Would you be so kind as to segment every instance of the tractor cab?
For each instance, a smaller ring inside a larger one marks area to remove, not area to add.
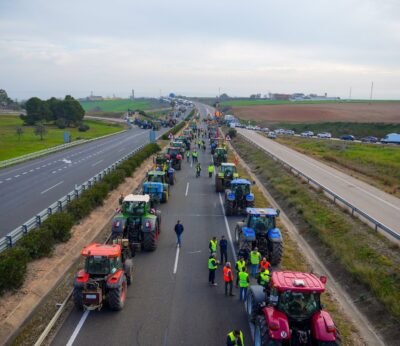
[[[223,146],[219,147],[215,147],[213,157],[215,165],[219,166],[222,163],[226,163],[227,161],[227,151],[226,147]]]
[[[85,272],[92,276],[92,277],[96,276],[103,277],[115,273],[118,269],[122,269],[122,255],[121,246],[116,244],[114,245],[104,245],[95,243],[90,245],[86,247],[82,250],[82,254],[85,258]]]
[[[171,147],[176,148],[178,148],[179,149],[181,154],[185,153],[186,146],[184,142],[180,140],[179,141],[177,140],[178,141],[174,141],[171,143]]]
[[[158,183],[167,184],[166,179],[166,175],[164,171],[152,170],[147,173],[147,181],[150,182],[154,182]]]
[[[225,191],[225,204],[224,202],[225,214],[228,216],[241,213],[241,214],[246,213],[246,208],[254,206],[254,195],[251,191],[251,183],[246,179],[235,179],[230,182],[229,187]]]
[[[145,213],[150,211],[150,196],[148,195],[132,195],[132,194],[125,197],[122,203],[122,213],[128,215],[136,215],[140,216],[145,214]]]
[[[173,168],[177,170],[181,170],[182,156],[180,147],[174,147],[172,146],[167,149],[167,159],[172,161],[171,162],[172,168]]]
[[[240,197],[243,196],[248,196],[251,192],[250,193],[251,182],[246,179],[235,179],[230,182],[230,189],[235,195],[236,196]],[[254,200],[254,196],[253,194],[253,198]]]
[[[147,172],[147,181],[143,183],[143,193],[150,195],[151,205],[153,206],[158,203],[164,203],[168,201],[169,193],[169,186],[170,176],[166,174],[167,173],[163,171],[154,170]]]
[[[230,179],[237,178],[238,176],[237,170],[235,165],[232,163],[222,163],[221,165],[218,173],[219,177],[226,179]]]
[[[268,208],[247,208],[246,213],[247,211],[247,215],[246,226],[252,229],[257,233],[266,234],[270,230],[275,229],[276,226],[275,219],[279,214],[279,210],[276,210]]]

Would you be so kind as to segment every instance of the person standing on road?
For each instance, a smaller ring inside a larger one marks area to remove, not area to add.
[[[228,245],[227,241],[223,235],[222,235],[220,240],[219,242],[220,252],[221,264],[223,264],[225,259],[225,262],[227,262],[227,249]]]
[[[244,346],[244,340],[242,331],[236,329],[227,334],[227,341],[226,345],[229,346]]]
[[[210,254],[216,254],[217,250],[217,246],[218,242],[216,237],[215,236],[210,240],[209,244],[209,248]]]
[[[265,268],[265,270],[269,271],[270,266],[270,262],[266,260],[266,257],[263,257],[261,261],[259,267],[260,272],[262,268]]]
[[[230,296],[234,296],[233,292],[232,294],[233,285],[233,281],[234,279],[233,274],[231,268],[231,264],[230,262],[226,262],[226,264],[223,270],[223,273],[225,285],[225,296],[229,295],[228,294],[228,286],[229,288],[229,294]]]
[[[186,153],[187,163],[191,162],[190,161],[190,150],[187,150]]]
[[[246,300],[247,290],[247,289],[249,285],[249,276],[246,270],[246,267],[243,267],[241,272],[239,272],[239,283],[240,289],[239,300],[243,300],[244,301]]]
[[[199,177],[200,177],[201,173],[201,165],[202,164],[198,163],[196,165],[196,178]]]
[[[250,256],[250,260],[252,268],[251,274],[255,279],[258,272],[258,269],[261,258],[261,254],[258,252],[258,248],[256,247],[251,251]]]
[[[177,246],[180,247],[181,247],[182,243],[182,236],[184,229],[183,225],[180,222],[180,220],[177,220],[177,222],[175,226],[175,232],[177,236]]]
[[[270,279],[270,275],[269,271],[262,267],[258,277],[257,282],[258,284],[264,287],[269,283]]]
[[[236,275],[236,282],[235,287],[238,287],[239,281],[239,274],[242,270],[245,266],[246,268],[246,263],[243,256],[240,256],[238,261],[237,261],[235,265]]]
[[[216,258],[216,256],[214,252],[213,254],[211,254],[208,261],[209,277],[209,284],[215,286],[217,286],[217,283],[215,283],[215,274],[217,267],[218,261],[214,258]]]
[[[209,178],[212,178],[214,171],[214,166],[211,162],[208,167],[208,170]]]

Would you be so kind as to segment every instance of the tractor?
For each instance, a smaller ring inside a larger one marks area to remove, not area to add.
[[[112,224],[112,239],[124,238],[129,240],[130,249],[133,255],[135,255],[136,250],[141,248],[146,251],[153,251],[157,248],[161,222],[161,212],[151,207],[150,199],[150,195],[136,195],[130,194],[123,199],[121,207],[121,212],[114,217]]]
[[[167,177],[169,181],[169,179],[165,172],[160,170],[152,170],[147,173],[147,180],[143,184],[143,193],[149,195],[152,206],[158,203],[167,203],[169,196],[169,184],[167,181]]]
[[[185,128],[183,131],[183,133],[186,137],[187,135],[189,139],[192,140],[193,137],[192,130],[188,128]]]
[[[322,276],[318,278],[315,274],[287,271],[273,272],[269,285],[265,288],[258,285],[249,286],[245,307],[250,322],[254,323],[254,345],[267,346],[297,345],[314,346],[341,346],[340,336],[335,324],[329,313],[325,311],[320,299],[321,295],[325,290],[326,277]]]
[[[154,160],[155,166],[155,170],[159,170],[165,172],[167,176],[166,177],[167,183],[170,185],[174,185],[175,181],[175,178],[174,174],[175,170],[171,167],[171,162],[166,153],[160,153],[162,154],[157,154]]]
[[[247,220],[244,220],[237,223],[235,229],[235,240],[239,248],[239,254],[244,256],[247,260],[250,251],[255,247],[257,247],[262,256],[267,258],[272,265],[278,265],[281,260],[283,249],[283,242],[281,233],[279,228],[276,228],[276,219],[281,211],[269,208],[246,208]]]
[[[124,307],[127,291],[127,286],[131,284],[133,272],[133,263],[131,258],[127,239],[122,239],[116,244],[109,245],[94,243],[82,249],[82,254],[85,258],[85,267],[76,273],[73,283],[73,300],[76,307],[80,310],[100,310],[106,302],[111,310],[120,310]]]
[[[221,147],[216,147],[214,151],[213,158],[214,164],[217,166],[221,165],[221,163],[226,163],[227,161],[227,150],[225,146],[219,146]]]
[[[254,207],[254,195],[250,190],[251,184],[249,180],[243,179],[235,179],[230,182],[229,188],[225,190],[225,199],[224,204],[225,214],[228,216],[235,215],[241,213],[246,212],[246,208],[250,207]]]
[[[222,192],[227,188],[228,188],[232,180],[238,178],[238,174],[236,168],[236,166],[232,163],[222,163],[217,174],[215,176],[215,180],[216,192]]]
[[[182,160],[182,155],[180,151],[180,148],[176,147],[169,147],[167,150],[167,159],[171,161],[171,165],[173,169],[177,170],[181,170]]]
[[[184,154],[186,150],[186,145],[183,141],[179,140],[173,140],[175,141],[171,142],[170,146],[175,148],[179,148],[180,150],[181,155],[185,155]]]
[[[185,150],[190,150],[191,146],[190,137],[185,135],[182,135],[178,137],[175,140],[178,142],[183,142],[185,147]]]

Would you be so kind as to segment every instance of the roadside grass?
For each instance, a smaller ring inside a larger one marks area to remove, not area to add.
[[[302,233],[325,250],[324,260],[331,259],[336,269],[354,279],[366,289],[370,297],[375,298],[384,307],[386,312],[394,319],[400,318],[400,255],[399,248],[383,236],[377,233],[360,221],[343,212],[339,206],[335,205],[320,192],[314,190],[300,179],[294,176],[260,150],[252,146],[240,138],[236,138],[231,142],[240,155],[245,158],[250,167],[281,205],[303,225]]]
[[[268,105],[287,105],[292,104],[290,105],[303,104],[320,104],[353,103],[369,103],[371,100],[315,100],[317,101],[309,100],[300,101],[278,100],[254,99],[255,100],[245,99],[240,99],[236,100],[232,100],[220,102],[222,106],[245,106]],[[399,100],[373,100],[370,102],[375,103],[400,102]]]
[[[161,108],[165,106],[165,104],[161,104],[157,99],[139,99],[135,100],[125,99],[121,99],[117,100],[110,100],[88,101],[79,101],[85,111],[94,112],[101,112],[99,111],[108,112],[125,112],[129,109],[134,110],[138,109],[145,110],[153,108]]]
[[[322,132],[330,132],[334,138],[349,134],[353,135],[357,138],[360,138],[368,136],[376,136],[378,139],[383,138],[390,133],[400,133],[400,124],[382,123],[368,123],[346,122],[311,122],[299,123],[283,122],[259,121],[258,123],[263,127],[267,127],[271,129],[277,129],[281,128],[295,131],[297,133],[308,131],[312,131],[316,134]],[[249,122],[244,120],[242,122],[246,124]]]
[[[287,230],[282,224],[278,217],[277,222],[277,227],[281,229],[284,243],[284,249],[280,270],[285,270],[307,272],[311,271],[308,264],[298,245],[291,238]],[[343,345],[353,345],[351,336],[353,332],[356,332],[356,328],[351,322],[340,310],[338,304],[328,290],[322,295],[322,301],[333,318],[335,323],[340,331]],[[259,187],[256,185],[252,185],[252,192],[255,198],[255,207],[260,208],[269,207],[271,206]],[[237,168],[240,178],[243,178],[252,181],[252,179],[247,170],[238,160]],[[228,150],[228,162],[234,162],[236,155],[232,150]]]
[[[368,183],[377,187],[387,192],[400,197],[400,147],[381,146],[370,144],[351,143],[326,140],[321,140],[293,137],[280,137],[275,139],[280,143],[288,146],[304,154],[309,155],[338,167],[347,169],[355,173],[360,178]]]
[[[59,129],[53,125],[46,126],[48,132],[41,141],[39,136],[34,135],[34,126],[23,126],[23,122],[18,116],[0,115],[0,161],[16,157],[59,145],[64,143],[63,132],[69,132],[73,141],[79,139],[90,139],[117,132],[123,129],[123,125],[112,123],[105,123],[100,121],[90,120],[85,120],[83,123],[89,126],[89,130],[85,132],[81,132],[76,128]],[[19,139],[16,133],[17,126],[21,126],[24,132]]]

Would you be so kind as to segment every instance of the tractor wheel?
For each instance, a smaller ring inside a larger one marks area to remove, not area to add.
[[[248,291],[246,301],[245,307],[248,319],[249,319],[249,322],[254,323],[257,317],[257,308],[253,292],[252,291]]]
[[[179,161],[179,163],[177,165],[177,170],[181,170],[181,161]]]
[[[171,175],[170,174],[168,182],[170,186],[171,185],[174,185],[174,177],[175,176]]]
[[[162,194],[161,203],[166,203],[168,200],[168,191],[163,191]]]
[[[258,317],[255,322],[254,333],[254,345],[257,346],[281,346],[282,342],[278,340],[274,340],[269,337],[269,334],[265,319],[266,318],[260,317]]]
[[[155,231],[144,233],[143,234],[143,247],[145,251],[153,251],[157,248],[158,238],[158,230],[155,230]]]
[[[281,242],[271,242],[269,248],[269,262],[274,266],[279,265],[279,264],[281,261],[282,256],[283,252],[283,243]]]
[[[117,311],[121,310],[124,306],[126,298],[127,290],[127,281],[125,277],[123,277],[122,281],[119,287],[118,288],[110,289],[108,292],[108,303],[111,310]]]
[[[234,215],[234,211],[233,204],[230,202],[226,202],[225,205],[225,215],[228,216]]]
[[[75,305],[78,310],[83,310],[83,289],[79,287],[74,287],[73,292],[73,301]]]
[[[218,178],[216,178],[216,192],[220,192],[223,191],[222,184],[222,180]]]
[[[235,241],[236,245],[239,245],[240,241],[240,229],[238,225],[235,228]]]
[[[132,283],[133,269],[133,262],[131,259],[127,259],[125,262],[124,267],[124,271],[126,276],[127,284],[128,285],[130,285]]]

